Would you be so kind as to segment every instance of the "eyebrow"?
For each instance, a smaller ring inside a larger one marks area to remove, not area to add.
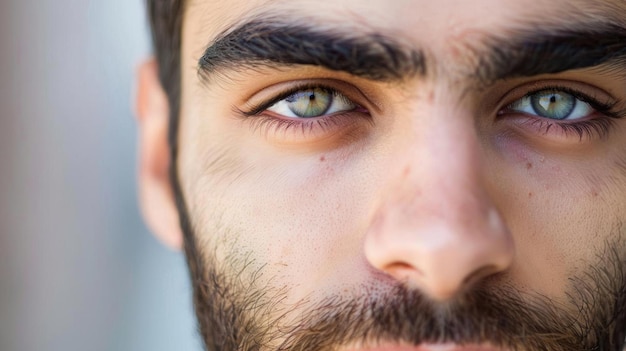
[[[626,28],[610,23],[595,23],[569,24],[567,29],[537,30],[528,30],[514,35],[510,38],[487,39],[487,55],[482,55],[476,68],[475,76],[481,81],[485,82],[522,77],[529,77],[544,74],[554,74],[572,70],[597,67],[606,64],[618,66],[626,66]]]
[[[307,24],[297,24],[262,18],[245,22],[231,31],[220,34],[207,49],[199,60],[198,73],[207,82],[213,74],[222,70],[261,66],[278,67],[297,65],[313,65],[336,71],[343,71],[355,76],[377,81],[392,81],[427,75],[432,67],[428,67],[424,51],[377,32],[367,32],[355,30],[348,32],[332,29],[323,29]],[[584,23],[568,24],[566,29],[530,29],[507,35],[486,35],[475,49],[468,47],[470,54],[478,57],[477,64],[472,70],[472,77],[485,84],[498,80],[558,73],[570,70],[595,67],[608,63],[626,64],[626,28],[605,22]],[[434,66],[436,62],[429,62],[429,66]]]
[[[199,73],[204,78],[221,69],[242,66],[311,65],[323,67],[330,70],[347,72],[352,75],[378,81],[399,80],[409,76],[422,75],[426,72],[424,56],[422,52],[379,33],[363,33],[353,34],[337,30],[321,30],[309,25],[288,23],[262,19],[248,22],[225,34],[220,35],[205,51],[199,62]]]

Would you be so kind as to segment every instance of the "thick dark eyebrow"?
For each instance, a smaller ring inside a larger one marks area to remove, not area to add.
[[[572,70],[596,67],[605,64],[621,66],[626,66],[626,28],[608,23],[581,23],[567,25],[569,29],[531,30],[519,32],[508,38],[492,38],[486,40],[486,55],[480,55],[479,63],[474,74],[479,80],[485,83],[489,83],[497,80],[536,76],[543,74],[554,74]]]
[[[274,67],[294,65],[314,65],[377,81],[403,80],[417,76],[425,76],[429,70],[423,51],[379,33],[358,31],[346,32],[330,29],[320,29],[312,25],[288,23],[262,18],[246,22],[232,30],[219,35],[200,57],[198,71],[203,80],[208,80],[215,73],[225,69],[265,66]],[[477,66],[470,69],[472,77],[485,84],[499,80],[558,73],[571,70],[595,67],[608,63],[616,63],[621,66],[626,65],[626,28],[604,22],[583,23],[567,23],[566,29],[550,28],[539,28],[496,35],[486,35],[477,43],[468,43],[469,54],[478,57]],[[428,62],[429,66],[435,66],[438,62]]]
[[[343,71],[356,76],[379,81],[399,80],[416,75],[423,75],[426,70],[424,57],[422,53],[381,34],[374,33],[368,34],[361,33],[352,34],[335,30],[322,30],[303,24],[282,23],[264,19],[249,21],[227,33],[220,35],[205,51],[199,62],[199,73],[204,79],[209,78],[211,74],[224,68],[236,68],[240,66],[313,65],[336,71]]]

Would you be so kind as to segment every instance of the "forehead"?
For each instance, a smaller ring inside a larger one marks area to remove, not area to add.
[[[198,38],[199,44],[204,47],[217,35],[248,19],[260,16],[270,16],[289,22],[305,21],[309,24],[360,29],[371,29],[415,41],[419,44],[434,47],[441,44],[441,37],[455,39],[470,38],[484,33],[499,34],[494,32],[527,28],[534,25],[562,27],[564,23],[596,19],[611,20],[622,24],[626,23],[626,1],[620,0],[411,0],[224,0],[187,0],[184,24],[184,36]]]

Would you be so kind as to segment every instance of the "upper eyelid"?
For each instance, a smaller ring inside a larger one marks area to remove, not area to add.
[[[284,81],[266,87],[251,95],[253,97],[268,89],[272,89],[276,86],[286,86],[282,88],[275,88],[276,92],[268,93],[269,97],[261,98],[259,102],[243,103],[243,109],[233,105],[233,109],[241,115],[248,116],[258,115],[277,102],[299,91],[315,88],[323,88],[343,95],[357,105],[364,108],[375,114],[384,114],[383,104],[376,100],[381,93],[377,88],[364,91],[355,83],[329,78],[312,78],[299,81]],[[577,98],[589,104],[595,109],[607,113],[615,108],[621,100],[599,87],[588,83],[570,79],[543,79],[520,83],[502,93],[491,91],[501,97],[491,101],[489,109],[494,108],[497,115],[517,100],[529,95],[545,90],[553,89],[572,93]],[[626,113],[626,107],[624,111],[610,113],[610,115],[622,115]]]
[[[311,89],[322,89],[333,94],[340,94],[345,95],[336,89],[323,86],[319,85],[315,85],[309,86],[306,85],[302,86],[297,86],[283,92],[259,104],[250,111],[245,113],[247,116],[255,115],[269,108],[275,104],[299,92],[305,91]]]
[[[320,88],[340,94],[344,96],[355,104],[368,110],[374,112],[378,112],[382,111],[381,103],[377,98],[380,92],[365,88],[355,83],[331,78],[312,78],[299,81],[291,81],[281,82],[264,88],[251,95],[252,96],[243,102],[242,108],[236,108],[234,109],[247,116],[257,115],[277,102],[284,99],[293,94],[306,89]],[[256,98],[260,101],[250,102],[250,100],[255,100],[255,96],[262,95],[267,89],[276,91],[277,92],[267,93],[267,97]],[[284,86],[282,89],[275,86]]]
[[[573,96],[577,99],[589,104],[595,109],[609,110],[616,104],[613,102],[602,102],[597,98],[580,91],[566,87],[558,87],[555,86],[531,91],[523,97],[529,97],[540,92],[549,90],[558,91],[564,92]]]
[[[573,91],[569,89],[556,87],[549,87],[551,88],[542,89],[531,91],[523,96],[506,105],[505,110],[511,109],[512,105],[523,99],[527,99],[536,94],[545,91],[554,91],[563,92],[572,95],[575,99],[587,104],[596,111],[600,111],[605,113],[609,113],[606,111],[611,111],[615,104],[606,104],[598,100],[583,93],[577,91]]]
[[[601,110],[611,110],[618,104],[618,100],[610,94],[604,90],[586,83],[577,81],[552,79],[553,80],[545,80],[529,82],[517,85],[513,88],[506,91],[499,99],[496,105],[499,111],[507,108],[516,101],[523,98],[545,90],[554,90],[561,91],[572,94],[578,99],[590,104],[594,109]]]

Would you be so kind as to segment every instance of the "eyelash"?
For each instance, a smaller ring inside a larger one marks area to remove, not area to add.
[[[325,85],[317,83],[309,83],[307,84],[299,84],[271,98],[252,106],[246,110],[236,110],[241,115],[251,121],[253,130],[261,130],[262,133],[286,131],[292,129],[298,128],[305,135],[315,133],[326,133],[339,128],[348,126],[354,122],[354,117],[357,116],[372,122],[371,113],[348,97],[357,107],[355,109],[318,117],[297,119],[295,118],[282,118],[266,115],[262,113],[277,103],[301,91],[311,89],[319,89],[331,94],[334,96],[339,95],[345,95],[338,89]]]
[[[242,112],[245,116],[250,117],[259,115],[262,112],[269,108],[276,103],[289,97],[296,93],[300,92],[304,90],[313,89],[319,89],[332,94],[337,95],[342,93],[338,90],[328,86],[317,84],[300,84],[302,85],[297,85],[283,92],[278,95],[258,104],[251,107],[248,112]]]
[[[526,98],[543,91],[550,90],[563,92],[571,95],[575,98],[590,105],[594,109],[595,113],[602,115],[595,118],[573,122],[560,122],[536,116],[525,122],[547,135],[552,128],[560,128],[563,133],[567,136],[573,133],[578,136],[581,141],[585,137],[590,138],[596,136],[604,139],[609,133],[614,124],[614,120],[624,117],[626,110],[619,111],[615,109],[617,102],[602,102],[597,98],[568,87],[556,85],[546,85],[534,89],[527,93],[522,97],[517,99]],[[506,115],[508,106],[498,113],[498,117]]]
[[[310,132],[327,133],[334,129],[346,126],[353,122],[355,112],[373,122],[369,112],[356,103],[357,109],[314,118],[306,119],[279,118],[274,116],[264,115],[263,112],[278,102],[285,99],[294,94],[307,89],[320,89],[333,95],[342,94],[338,89],[323,85],[310,83],[297,85],[269,99],[251,107],[246,111],[237,109],[236,112],[251,121],[253,129],[260,129],[264,134],[298,128],[305,135]],[[626,116],[626,110],[616,110],[617,102],[602,102],[597,98],[568,87],[553,85],[547,85],[534,89],[518,99],[529,97],[542,91],[553,90],[570,94],[577,99],[590,105],[600,117],[572,122],[560,122],[537,116],[533,116],[525,123],[545,134],[549,133],[552,128],[559,128],[567,137],[571,134],[577,135],[580,140],[596,136],[602,138],[606,137],[610,132],[615,120]],[[507,111],[508,106],[499,112],[497,117],[501,118],[512,111]]]

